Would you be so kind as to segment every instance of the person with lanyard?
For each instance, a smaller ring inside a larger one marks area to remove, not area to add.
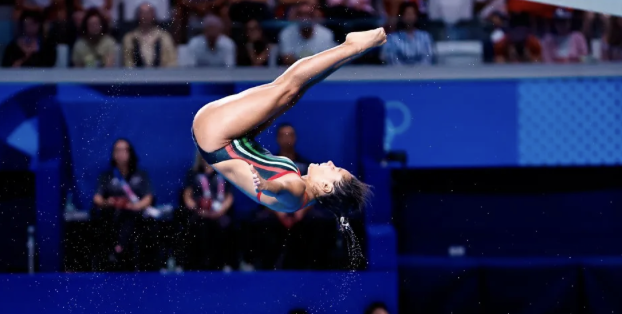
[[[233,194],[224,177],[220,175],[197,154],[193,168],[188,172],[183,193],[183,202],[187,211],[187,218],[189,223],[182,223],[181,227],[186,231],[181,240],[185,251],[181,263],[185,268],[190,270],[221,269],[226,270],[233,266],[235,257],[232,230],[233,223],[232,216]]]
[[[138,158],[134,149],[127,139],[117,139],[114,144],[110,164],[112,168],[100,174],[97,191],[93,199],[96,209],[95,214],[97,224],[98,238],[104,254],[103,259],[113,262],[118,262],[116,269],[121,270],[138,270],[139,230],[143,215],[143,211],[153,203],[153,196],[149,177],[145,171],[138,169]]]

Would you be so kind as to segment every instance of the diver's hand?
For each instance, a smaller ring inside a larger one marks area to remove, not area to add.
[[[250,171],[252,172],[253,176],[253,182],[256,190],[260,191],[264,191],[268,189],[268,184],[266,180],[260,176],[256,169],[251,165],[250,166]]]

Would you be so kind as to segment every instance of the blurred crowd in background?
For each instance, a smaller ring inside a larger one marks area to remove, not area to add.
[[[139,166],[141,156],[127,139],[119,139],[113,143],[108,170],[99,175],[89,219],[69,220],[65,226],[64,256],[66,271],[197,271],[201,270],[224,271],[240,270],[244,271],[293,269],[320,270],[352,268],[365,269],[363,261],[356,265],[349,264],[346,239],[338,230],[336,218],[330,213],[312,206],[291,214],[273,211],[253,203],[256,208],[239,208],[237,197],[247,197],[241,194],[234,194],[234,188],[197,154],[194,164],[186,174],[173,174],[172,180],[183,180],[183,189],[179,191],[179,208],[174,208],[167,217],[151,214],[157,203],[152,187],[156,182],[151,182],[149,173]],[[296,151],[296,131],[292,125],[280,124],[275,132],[279,150],[274,154],[290,158],[297,164],[302,174],[306,174],[309,162]],[[363,242],[362,218],[354,216],[350,223]],[[236,206],[241,211],[251,215],[236,215]]]
[[[299,59],[319,52],[343,42],[348,32],[384,26],[389,34],[387,45],[354,62],[360,64],[416,65],[450,63],[442,56],[458,51],[484,63],[571,63],[622,60],[622,18],[563,8],[521,0],[223,0],[16,0],[14,5],[3,6],[12,18],[12,31],[0,36],[3,67],[226,67],[249,66],[259,67],[289,65]]]

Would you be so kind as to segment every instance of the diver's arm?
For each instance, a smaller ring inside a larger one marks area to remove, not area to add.
[[[274,197],[280,202],[293,207],[298,205],[304,197],[306,190],[306,186],[303,181],[298,178],[291,180],[276,180],[270,181],[266,180],[259,175],[252,165],[251,168],[251,172],[253,173],[253,177],[255,188],[268,196]]]

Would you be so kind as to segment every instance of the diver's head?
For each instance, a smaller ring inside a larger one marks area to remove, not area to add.
[[[308,169],[307,182],[310,184],[315,196],[316,201],[323,207],[329,210],[338,217],[348,217],[351,213],[360,211],[368,201],[371,194],[370,186],[360,181],[346,170],[335,166],[330,160],[329,162],[320,164],[311,164]]]

